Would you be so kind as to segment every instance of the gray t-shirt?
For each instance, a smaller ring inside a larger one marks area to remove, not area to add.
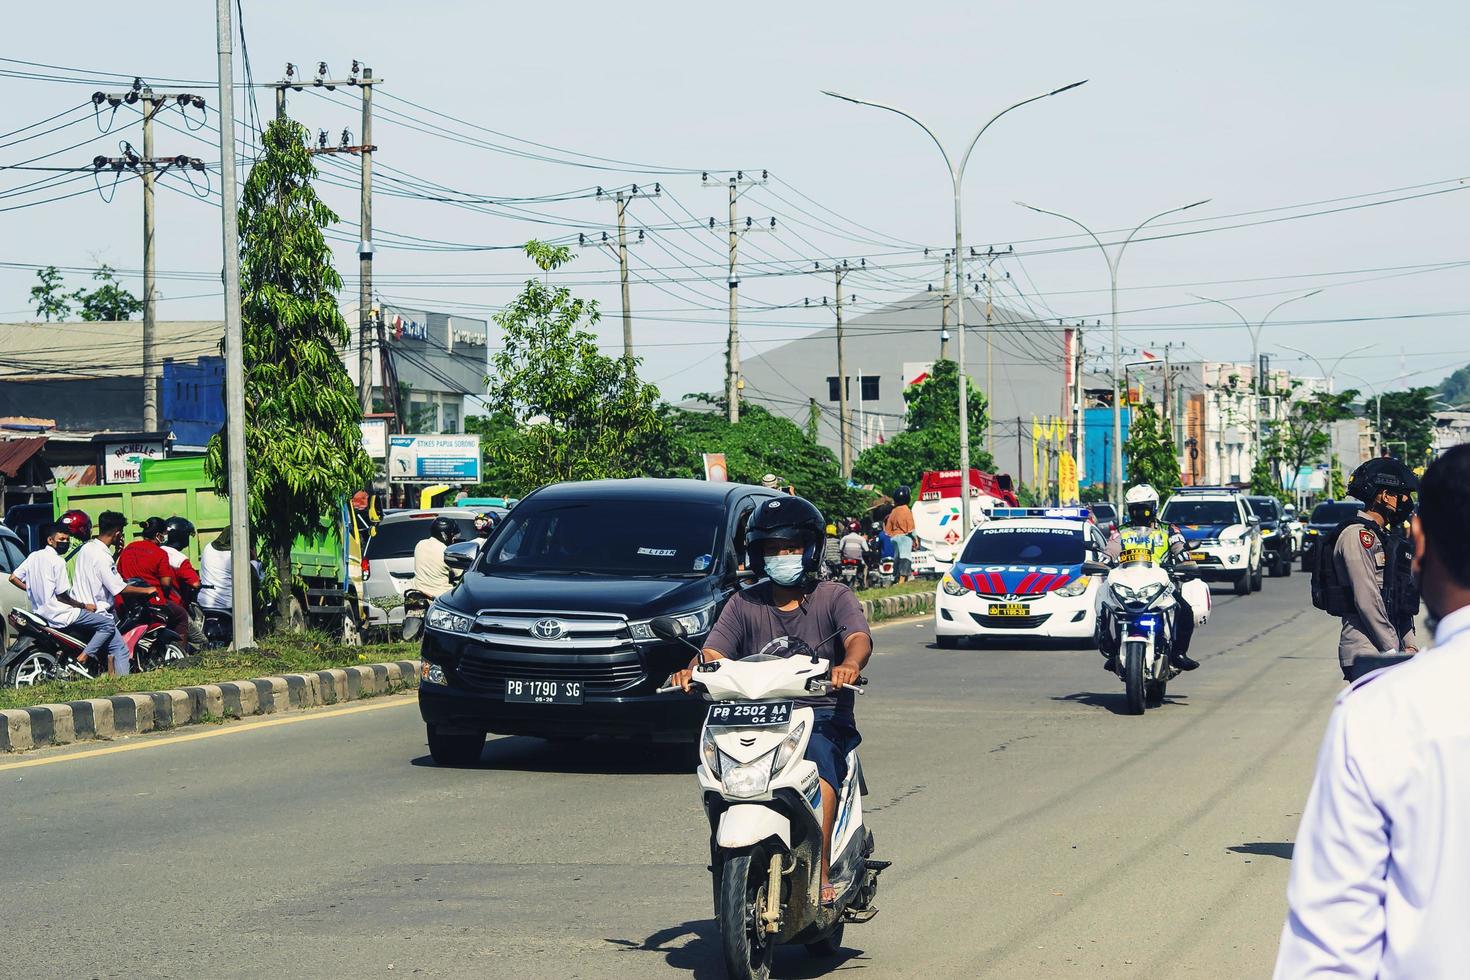
[[[819,582],[794,610],[783,612],[773,603],[770,583],[764,583],[731,596],[703,645],[733,660],[756,654],[777,638],[787,636],[797,639],[834,665],[843,662],[847,637],[857,633],[871,634],[869,625],[853,592],[839,582]],[[838,716],[852,720],[855,696],[849,689],[823,696],[795,699],[796,703],[816,707],[834,707]],[[792,649],[770,651],[790,657]]]

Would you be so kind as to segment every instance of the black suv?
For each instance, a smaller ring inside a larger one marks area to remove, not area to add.
[[[591,735],[633,736],[665,741],[696,740],[706,706],[699,698],[655,694],[671,672],[691,660],[690,648],[656,638],[648,622],[659,615],[678,618],[697,647],[736,586],[743,561],[743,531],[752,511],[775,492],[757,486],[692,480],[613,480],[555,484],[521,499],[476,555],[471,544],[452,547],[445,560],[466,567],[461,584],[432,604],[425,619],[419,700],[432,758],[442,765],[470,764],[479,759],[487,733],[557,738]]]
[[[1287,576],[1291,574],[1295,555],[1292,534],[1287,526],[1281,503],[1273,496],[1249,496],[1247,500],[1254,514],[1259,518],[1263,551],[1262,565],[1271,577]]]
[[[1326,501],[1316,504],[1305,527],[1302,554],[1302,571],[1311,572],[1315,564],[1316,547],[1325,536],[1341,524],[1357,515],[1363,509],[1363,504],[1352,498],[1345,498],[1339,501]]]

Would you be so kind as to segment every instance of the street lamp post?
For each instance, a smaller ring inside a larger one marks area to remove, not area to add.
[[[1333,394],[1335,389],[1334,374],[1340,362],[1353,354],[1372,349],[1376,344],[1364,345],[1347,351],[1332,361],[1332,369],[1328,370],[1324,368],[1321,361],[1315,356],[1303,350],[1282,343],[1281,348],[1300,354],[1313,362],[1324,377],[1329,395]],[[1336,471],[1337,467],[1335,465],[1331,468]]]
[[[928,135],[940,152],[949,170],[952,181],[954,216],[955,295],[960,298],[955,305],[958,372],[959,376],[958,395],[961,489],[961,523],[965,534],[970,527],[970,465],[965,354],[964,298],[960,287],[963,283],[962,182],[964,173],[973,151],[986,130],[1002,116],[1022,106],[1078,87],[1087,81],[1082,80],[1018,102],[991,117],[971,138],[957,168],[942,143],[932,130],[908,112],[890,105],[856,98],[824,89],[823,94],[857,104],[886,110],[902,116],[917,125]]]
[[[1063,219],[1082,229],[1101,250],[1109,267],[1111,313],[1113,406],[1113,502],[1118,514],[1123,514],[1121,396],[1118,390],[1120,344],[1118,326],[1117,291],[1118,268],[1127,246],[1144,227],[1157,219],[1208,203],[1210,199],[1205,199],[1155,214],[1136,225],[1113,254],[1089,227],[1072,217],[1017,201],[1019,205],[1033,211]]]
[[[1228,309],[1238,317],[1250,333],[1252,344],[1252,374],[1255,406],[1253,414],[1254,426],[1253,438],[1255,462],[1259,462],[1262,452],[1261,409],[1261,391],[1259,339],[1265,325],[1276,311],[1290,303],[1317,295],[1324,290],[1319,289],[1312,292],[1287,299],[1272,307],[1260,321],[1254,325],[1234,306],[1224,301],[1194,294],[1194,298],[1222,306]]]

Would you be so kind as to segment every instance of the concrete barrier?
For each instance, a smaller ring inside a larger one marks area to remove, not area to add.
[[[144,693],[130,693],[60,704],[48,704],[0,711],[0,751],[17,752],[44,746],[159,731],[207,721],[263,715],[341,703],[418,687],[419,661],[397,661],[282,676],[272,676]]]
[[[935,595],[931,588],[923,591],[863,600],[859,600],[864,613],[871,623],[904,616],[927,614],[933,612]]]

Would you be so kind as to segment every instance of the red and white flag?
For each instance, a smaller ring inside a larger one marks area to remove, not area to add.
[[[1148,361],[1157,361],[1159,358],[1152,353],[1146,350],[1141,350],[1140,352],[1143,360]]]

